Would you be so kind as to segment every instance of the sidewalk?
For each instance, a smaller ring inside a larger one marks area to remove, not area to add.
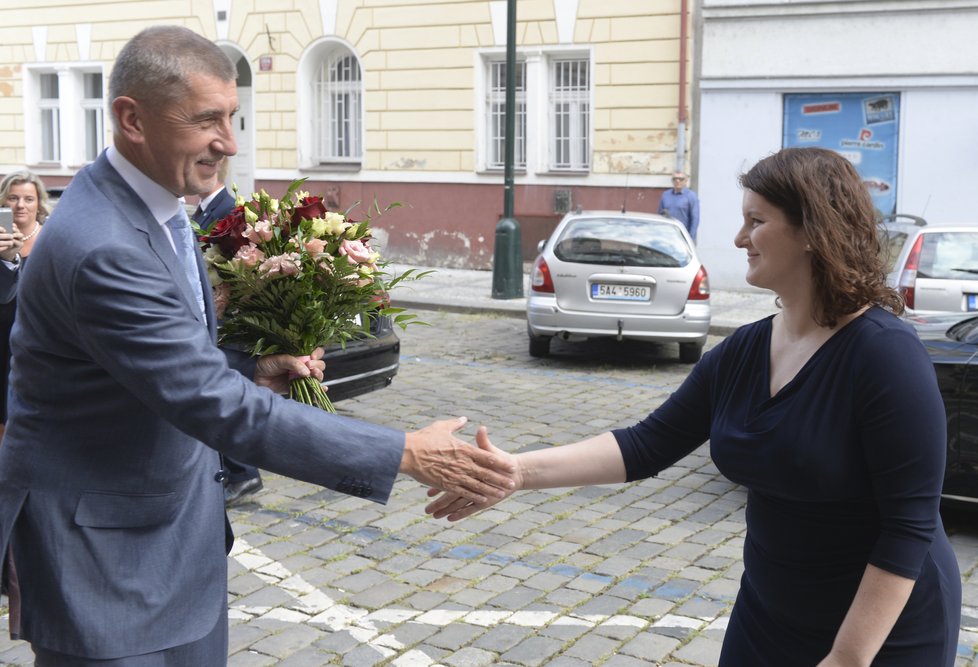
[[[457,312],[487,312],[520,318],[525,317],[528,280],[524,274],[523,297],[511,299],[492,299],[493,271],[444,268],[436,268],[432,274],[419,281],[405,283],[396,287],[392,293],[392,304],[401,307],[428,310],[443,310]],[[777,311],[773,293],[761,290],[741,291],[711,289],[712,317],[710,331],[712,335],[726,336],[742,325],[762,318]],[[391,270],[397,274],[411,268],[421,271],[429,269],[410,265],[391,265]]]

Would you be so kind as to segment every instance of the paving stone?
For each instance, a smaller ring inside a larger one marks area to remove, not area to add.
[[[275,657],[281,660],[298,651],[307,647],[320,638],[322,632],[304,624],[293,624],[279,632],[269,635],[251,644],[250,648],[261,653]]]
[[[337,655],[312,647],[306,647],[282,659],[277,663],[278,667],[322,667],[323,665],[332,664]]]
[[[347,667],[372,667],[385,661],[393,651],[383,651],[373,646],[361,644],[343,655],[342,660],[342,664]]]
[[[496,662],[496,655],[491,652],[471,647],[466,647],[444,658],[444,663],[452,667],[488,667]]]
[[[620,648],[619,653],[652,662],[662,661],[680,646],[681,641],[675,638],[666,636],[649,629],[636,635],[633,639]]]
[[[720,642],[702,637],[694,637],[688,644],[675,651],[675,657],[699,665],[706,667],[716,667],[718,663],[721,646]]]
[[[228,658],[228,667],[268,667],[277,664],[278,659],[272,656],[261,654],[250,650],[236,653]]]
[[[619,613],[628,605],[627,601],[621,598],[608,595],[599,595],[590,599],[575,609],[575,614],[589,616],[593,615],[608,616],[612,616]]]
[[[315,647],[327,652],[332,653],[345,654],[360,645],[360,641],[351,635],[349,631],[345,630],[328,632],[315,643]]]
[[[521,642],[532,633],[531,629],[504,623],[493,627],[488,630],[474,642],[473,646],[498,653],[502,653],[509,650]]]
[[[521,665],[534,666],[547,664],[551,657],[562,649],[562,643],[553,639],[542,637],[529,637],[502,655],[501,659],[511,661]]]
[[[564,655],[584,660],[590,660],[592,664],[601,663],[617,650],[621,642],[594,634],[589,634],[576,641],[562,653]]]
[[[389,606],[402,599],[411,595],[416,589],[412,586],[395,582],[388,581],[384,583],[370,586],[355,595],[350,597],[348,603],[354,606],[369,609],[378,609]]]
[[[451,651],[457,651],[467,645],[471,645],[476,638],[486,633],[486,628],[481,627],[464,623],[452,623],[437,633],[429,637],[425,643]]]

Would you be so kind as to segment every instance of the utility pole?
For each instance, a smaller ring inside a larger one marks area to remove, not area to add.
[[[492,298],[497,299],[519,298],[523,296],[523,267],[520,224],[514,217],[514,178],[513,173],[515,154],[515,116],[516,28],[516,10],[517,0],[507,0],[507,39],[506,62],[504,197],[504,210],[502,219],[497,223],[495,235]]]

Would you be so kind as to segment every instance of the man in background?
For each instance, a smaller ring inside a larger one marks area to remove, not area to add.
[[[225,187],[230,165],[230,160],[226,157],[218,164],[218,186],[214,191],[201,199],[195,212],[193,218],[205,233],[210,231],[214,224],[229,214],[235,208],[235,196]],[[255,467],[236,460],[226,455],[221,455],[228,476],[224,492],[226,506],[230,507],[243,503],[263,488],[263,484],[259,470]]]
[[[664,192],[661,197],[658,212],[663,215],[667,215],[683,223],[695,243],[699,222],[699,205],[698,198],[695,192],[686,187],[688,183],[688,174],[678,171],[672,174],[672,188]]]

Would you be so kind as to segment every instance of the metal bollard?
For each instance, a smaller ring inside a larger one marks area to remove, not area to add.
[[[523,294],[523,267],[520,225],[516,219],[511,217],[504,217],[497,223],[495,235],[492,299],[504,299],[521,298]]]

